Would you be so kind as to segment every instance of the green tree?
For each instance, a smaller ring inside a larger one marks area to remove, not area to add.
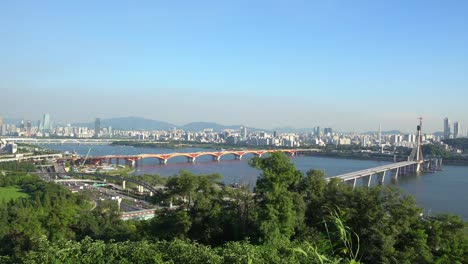
[[[188,238],[188,232],[191,228],[192,224],[188,215],[187,211],[174,211],[166,210],[161,212],[159,212],[157,216],[150,221],[151,236],[160,239],[167,240],[171,240],[176,238],[183,239]]]
[[[192,203],[192,199],[195,191],[197,187],[198,183],[197,177],[191,172],[185,170],[181,170],[178,175],[173,176],[168,178],[166,186],[168,189],[170,196],[176,198],[181,198],[186,209],[188,211]]]
[[[276,152],[265,158],[255,158],[250,161],[250,165],[262,171],[257,181],[255,191],[257,223],[259,230],[259,241],[275,243],[289,240],[294,233],[296,227],[302,223],[304,212],[296,211],[304,206],[294,204],[294,202],[301,202],[295,199],[294,189],[301,179],[302,173],[296,169],[291,160],[283,152]]]

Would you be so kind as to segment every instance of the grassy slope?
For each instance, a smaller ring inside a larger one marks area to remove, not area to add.
[[[10,187],[0,187],[0,201],[3,200],[8,201],[12,199],[16,199],[24,197],[28,197],[28,194],[22,192],[21,189],[18,188],[13,186],[8,186]]]

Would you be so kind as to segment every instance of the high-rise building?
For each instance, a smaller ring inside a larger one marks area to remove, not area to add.
[[[454,124],[453,137],[456,138],[460,137],[462,135],[460,125],[461,124],[457,121],[458,122],[454,122]]]
[[[444,137],[445,139],[449,139],[450,137],[451,132],[450,129],[450,120],[447,118],[445,118],[444,121]]]
[[[247,128],[243,126],[242,126],[240,130],[241,130],[240,133],[242,138],[246,138],[247,136]]]
[[[3,123],[3,119],[0,115],[0,127]]]
[[[32,129],[32,124],[30,120],[29,119],[26,123],[26,131],[29,135],[31,133]]]
[[[322,134],[322,132],[319,126],[317,126],[314,130],[314,134],[317,136],[321,136]]]
[[[0,126],[0,136],[4,136],[7,135],[7,125],[2,123]]]
[[[24,120],[21,120],[20,127],[20,132],[24,132],[25,130],[25,124]]]
[[[101,122],[100,118],[96,118],[95,123],[95,136],[98,137],[100,133],[101,129]]]
[[[51,128],[50,116],[47,112],[45,115],[44,113],[42,124],[42,131],[47,133],[50,132]]]

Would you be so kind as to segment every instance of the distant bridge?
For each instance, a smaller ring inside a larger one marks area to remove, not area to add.
[[[355,188],[358,179],[362,179],[367,180],[367,186],[370,186],[373,176],[377,177],[379,185],[384,183],[387,172],[391,173],[394,172],[391,176],[395,179],[402,175],[413,174],[417,172],[423,172],[440,170],[442,165],[442,159],[429,159],[431,160],[419,161],[410,161],[398,162],[385,165],[363,170],[343,174],[334,176],[327,178],[328,181],[334,178],[338,178],[345,182],[349,182],[353,184],[353,188]]]
[[[226,155],[230,155],[234,156],[234,159],[240,160],[243,156],[248,154],[252,154],[257,157],[261,157],[262,155],[274,152],[283,152],[292,156],[296,155],[299,152],[318,152],[322,150],[316,149],[273,149],[271,150],[248,150],[226,151],[217,151],[195,152],[191,153],[185,152],[181,152],[161,154],[149,154],[127,155],[117,155],[95,156],[86,158],[92,163],[97,164],[101,164],[104,160],[110,163],[115,159],[117,164],[119,164],[120,160],[124,160],[126,164],[132,166],[136,166],[138,160],[149,158],[153,158],[158,159],[161,164],[166,164],[169,159],[177,157],[186,157],[188,162],[193,163],[195,162],[196,158],[203,156],[211,156],[214,161],[219,161],[221,157]]]
[[[433,171],[440,170],[442,165],[442,159],[436,158],[425,160],[423,159],[422,150],[422,136],[421,132],[422,126],[422,117],[419,117],[420,122],[417,128],[417,143],[408,158],[408,161],[394,163],[358,171],[334,176],[327,178],[328,181],[334,178],[338,178],[345,182],[352,182],[354,188],[358,179],[367,178],[367,186],[370,186],[372,180],[372,176],[378,176],[378,184],[383,184],[385,179],[386,173],[390,171],[394,171],[394,179],[397,179],[399,175],[413,174],[418,172]]]
[[[35,145],[52,144],[68,144],[68,143],[72,144],[95,145],[104,145],[119,141],[138,141],[135,139],[123,139],[101,138],[41,138],[19,137],[12,137],[8,138],[1,138],[7,142],[24,143]]]

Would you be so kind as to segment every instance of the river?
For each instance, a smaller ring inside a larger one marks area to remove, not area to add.
[[[442,171],[417,175],[409,175],[400,177],[398,181],[391,181],[386,179],[386,184],[395,184],[405,192],[414,196],[419,206],[423,208],[427,214],[448,213],[460,215],[464,220],[468,222],[468,166],[460,166],[444,165]],[[234,160],[232,155],[224,155],[219,162],[213,162],[210,156],[200,156],[193,164],[187,162],[185,157],[178,157],[170,159],[166,165],[160,165],[158,159],[145,159],[140,162],[134,174],[140,175],[145,174],[158,174],[165,177],[173,175],[182,170],[187,170],[197,174],[221,173],[226,183],[237,183],[254,185],[257,177],[260,172],[248,165],[248,160],[252,155],[245,155],[242,160]],[[389,163],[384,161],[361,160],[308,156],[297,156],[292,159],[297,168],[304,172],[310,169],[321,169],[329,176],[380,166]],[[89,150],[91,156],[116,155],[131,155],[147,153],[195,152],[208,150],[195,148],[175,149],[144,148],[121,146],[64,144],[62,145],[41,145],[41,147],[62,151],[74,151],[85,156]]]

